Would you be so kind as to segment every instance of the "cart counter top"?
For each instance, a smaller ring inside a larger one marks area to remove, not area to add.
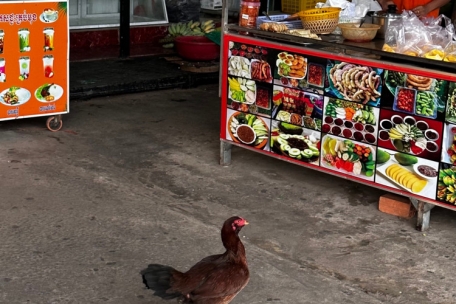
[[[309,48],[317,49],[326,51],[326,52],[366,58],[386,60],[393,63],[409,64],[423,68],[435,70],[437,69],[442,72],[456,73],[456,64],[447,62],[428,59],[419,57],[415,57],[397,53],[386,52],[382,50],[384,39],[376,39],[370,42],[360,43],[346,41],[342,36],[336,35],[320,35],[321,40],[314,39],[279,33],[268,32],[257,29],[248,29],[249,34],[256,38],[268,40],[276,42],[283,42],[294,45]],[[230,23],[227,27],[227,31],[232,33],[245,32],[246,28]]]

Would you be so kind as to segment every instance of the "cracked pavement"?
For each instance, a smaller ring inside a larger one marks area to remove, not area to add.
[[[166,264],[183,271],[205,256],[223,252],[219,231],[224,220],[233,215],[244,216],[252,224],[241,231],[251,272],[251,281],[232,303],[373,303],[455,303],[456,294],[453,290],[456,245],[453,241],[456,218],[452,211],[436,207],[431,212],[431,229],[424,234],[414,229],[415,219],[406,220],[378,212],[377,203],[382,191],[235,147],[232,151],[232,166],[219,166],[219,102],[217,86],[209,85],[187,90],[178,89],[99,98],[70,104],[70,114],[63,116],[64,126],[60,132],[53,133],[45,130],[45,117],[0,122],[0,175],[3,181],[0,204],[0,233],[2,241],[0,248],[0,303],[171,303],[153,296],[142,284],[140,273],[150,263]]]

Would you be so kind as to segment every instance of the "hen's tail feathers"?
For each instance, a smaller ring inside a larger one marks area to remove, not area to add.
[[[155,295],[163,299],[173,299],[181,296],[181,293],[167,293],[166,291],[171,288],[170,283],[172,272],[175,271],[172,267],[158,264],[150,264],[147,268],[141,271],[143,282],[146,286],[148,288],[154,291],[154,295]]]

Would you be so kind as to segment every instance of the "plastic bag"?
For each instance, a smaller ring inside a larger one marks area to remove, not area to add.
[[[200,11],[201,5],[200,0],[166,0],[166,7],[168,16],[168,20],[170,23],[174,23],[194,21],[199,21],[200,15]]]
[[[444,50],[444,59],[442,60],[449,62],[456,62],[456,41],[452,40],[452,41],[448,43]]]
[[[382,48],[383,51],[395,53],[398,52],[398,45],[402,45],[404,44],[401,40],[405,39],[404,38],[404,29],[403,24],[401,19],[396,19],[398,20],[391,20],[389,23],[386,31],[384,40],[385,42]]]
[[[388,50],[388,46],[395,46],[394,51],[398,53],[414,56],[424,57],[430,59],[439,60],[443,60],[445,56],[444,48],[452,41],[454,34],[454,27],[450,19],[441,14],[438,18],[419,18],[411,11],[403,11],[401,19],[392,21],[393,24],[401,24],[402,30],[396,28],[396,26],[388,26],[388,28],[385,39],[386,45],[383,50]],[[449,53],[454,52],[449,49]],[[391,33],[388,33],[391,28]]]
[[[401,19],[403,26],[403,31],[401,31],[399,36],[397,48],[397,52],[411,56],[421,56],[423,52],[422,48],[432,43],[432,38],[426,30],[424,25],[417,16],[410,11],[404,11]]]
[[[450,54],[453,52],[450,44],[453,40],[454,34],[454,27],[449,18],[443,15],[441,15],[436,18],[426,18],[422,20],[425,25],[426,31],[432,38],[432,43],[423,47],[423,53],[422,57],[430,59],[439,60],[444,60],[445,56],[445,49],[447,49]],[[449,56],[450,59],[453,56]]]

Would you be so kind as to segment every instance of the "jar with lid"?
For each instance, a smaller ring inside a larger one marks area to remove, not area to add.
[[[256,28],[257,18],[259,14],[259,11],[261,3],[260,2],[248,1],[241,1],[240,7],[239,20],[239,26],[250,28]]]

